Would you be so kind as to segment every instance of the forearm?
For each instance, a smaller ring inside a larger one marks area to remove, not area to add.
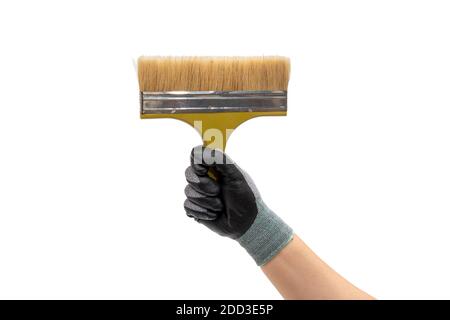
[[[349,282],[332,269],[317,256],[299,237],[295,235],[292,241],[271,260],[261,268],[280,293],[286,299],[374,299],[372,297],[356,287]]]
[[[193,149],[191,153],[191,165],[187,168],[185,173],[188,184],[185,190],[186,198],[184,206],[187,215],[220,235],[234,239],[241,245],[261,268],[285,299],[371,299],[371,297],[352,285],[324,263],[294,234],[292,228],[273,212],[264,202],[253,181],[248,174],[235,164],[229,157],[218,150],[213,150],[200,146]],[[213,179],[207,174],[211,168],[218,174],[219,179]]]

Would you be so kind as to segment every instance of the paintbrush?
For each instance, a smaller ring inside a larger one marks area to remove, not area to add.
[[[288,58],[275,56],[253,57],[163,57],[143,56],[138,59],[138,70],[140,93],[141,118],[172,118],[184,121],[194,127],[201,135],[205,145],[212,149],[224,150],[227,140],[234,129],[247,120],[259,116],[283,116],[287,114],[287,91],[290,68],[290,62]]]

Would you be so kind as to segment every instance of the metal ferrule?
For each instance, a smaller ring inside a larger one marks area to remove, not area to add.
[[[190,113],[238,112],[260,112],[287,111],[287,91],[174,91],[170,92],[140,92],[141,106],[141,114],[167,114]]]

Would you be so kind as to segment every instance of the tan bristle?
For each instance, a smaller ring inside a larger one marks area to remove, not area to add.
[[[150,92],[173,91],[234,91],[257,90],[287,90],[289,78],[290,66],[289,58],[276,56],[258,57],[159,57],[145,56],[138,59],[138,71],[140,90]]]

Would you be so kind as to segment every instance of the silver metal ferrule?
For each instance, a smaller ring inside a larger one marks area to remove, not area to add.
[[[287,91],[172,91],[170,92],[140,92],[141,106],[141,114],[163,114],[219,112],[260,112],[287,111]]]

